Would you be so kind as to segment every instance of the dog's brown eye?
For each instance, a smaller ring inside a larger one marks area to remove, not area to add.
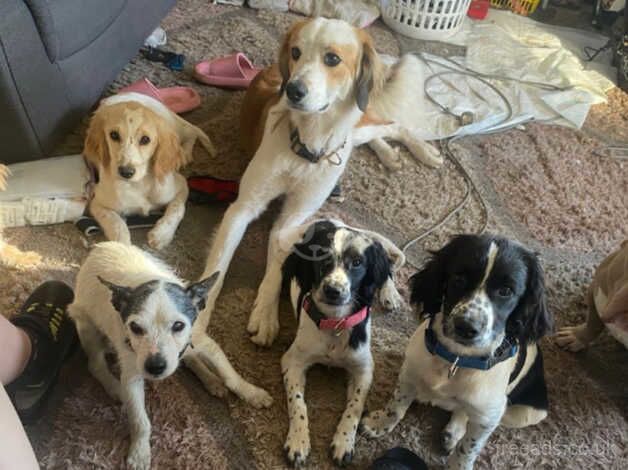
[[[351,263],[352,267],[357,267],[361,266],[362,262],[363,261],[359,258],[354,258]]]
[[[332,67],[334,67],[338,65],[341,61],[341,59],[337,54],[333,53],[326,53],[324,57],[324,61],[325,65]]]
[[[291,55],[293,59],[293,60],[297,61],[300,57],[301,56],[301,52],[299,48],[297,47],[293,47],[291,50]]]
[[[185,327],[185,325],[184,323],[180,321],[177,321],[173,323],[172,330],[174,332],[178,332],[182,331]]]
[[[109,135],[112,140],[115,141],[120,141],[120,136],[118,132],[116,131],[111,131]]]
[[[129,327],[133,333],[134,334],[138,336],[140,336],[144,334],[145,333],[144,329],[135,322],[133,321],[132,320],[129,324]]]
[[[507,298],[512,296],[515,293],[508,287],[501,287],[498,291],[498,295],[501,297]]]
[[[141,137],[139,143],[141,145],[146,145],[150,142],[150,138],[149,137],[144,135],[144,136]]]

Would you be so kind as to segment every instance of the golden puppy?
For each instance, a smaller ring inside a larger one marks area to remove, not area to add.
[[[210,154],[214,154],[214,149],[208,137],[202,130],[179,117],[160,102],[150,97],[136,93],[122,93],[103,100],[90,123],[83,152],[88,161],[96,167],[98,175],[89,209],[102,228],[107,239],[130,244],[130,233],[122,216],[137,214],[148,215],[150,211],[165,207],[165,213],[148,235],[148,243],[152,248],[161,249],[170,243],[185,211],[185,204],[188,194],[187,182],[178,170],[192,159],[192,150],[197,138]]]

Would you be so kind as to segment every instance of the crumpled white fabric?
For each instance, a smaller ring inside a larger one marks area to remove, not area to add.
[[[603,36],[571,29],[551,27],[508,12],[491,10],[485,21],[468,21],[462,33],[454,37],[454,42],[467,46],[466,56],[452,58],[458,63],[478,72],[572,88],[563,91],[547,90],[514,82],[491,79],[487,80],[504,94],[512,107],[513,113],[511,118],[499,127],[505,127],[532,119],[578,128],[582,126],[592,104],[606,102],[606,93],[614,84],[604,75],[610,72],[607,66],[601,62],[585,66],[581,60],[583,44],[601,48],[607,40]],[[428,83],[427,90],[433,98],[456,114],[469,111],[474,114],[474,122],[470,125],[461,127],[455,118],[442,113],[437,106],[427,104],[425,124],[429,127],[423,130],[425,139],[443,138],[459,134],[471,134],[490,129],[507,116],[507,109],[495,91],[471,77],[460,75],[446,75],[443,80],[435,79]],[[437,65],[426,65],[425,77],[446,69]],[[431,59],[445,63],[441,57],[426,55]]]
[[[309,16],[315,17],[320,16],[341,19],[357,27],[365,27],[369,25],[380,16],[380,12],[377,1],[373,0],[290,0],[289,3],[290,10]]]

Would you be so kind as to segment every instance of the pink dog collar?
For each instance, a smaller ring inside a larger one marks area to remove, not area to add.
[[[369,306],[364,307],[358,311],[344,318],[325,318],[316,308],[312,309],[313,304],[310,299],[310,295],[309,294],[304,297],[302,305],[303,309],[312,319],[317,325],[320,330],[334,330],[351,329],[365,320],[370,310]],[[316,309],[316,313],[312,311]]]

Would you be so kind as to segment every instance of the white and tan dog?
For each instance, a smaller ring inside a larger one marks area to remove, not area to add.
[[[146,469],[150,467],[151,454],[149,441],[151,428],[144,401],[144,379],[161,380],[173,374],[190,342],[192,326],[199,312],[204,306],[207,293],[214,285],[218,272],[196,283],[187,285],[165,264],[137,247],[116,242],[103,242],[95,246],[80,269],[76,282],[75,299],[68,309],[69,314],[75,322],[81,343],[87,355],[90,373],[100,382],[111,397],[122,401],[127,412],[131,431],[131,440],[127,462],[132,469]],[[236,394],[256,406],[269,406],[273,401],[266,392],[246,382],[231,366],[217,344],[212,342],[214,353],[213,358],[201,357],[218,372],[219,378],[209,371],[199,377],[207,389],[220,396],[225,392],[220,379]],[[120,368],[120,378],[114,377],[104,356],[109,351],[115,352]]]
[[[576,352],[588,347],[589,343],[599,336],[606,326],[611,335],[628,348],[628,239],[621,243],[620,248],[606,257],[596,270],[593,281],[588,289],[586,297],[588,312],[586,322],[576,326],[563,328],[556,334],[556,340],[559,345],[571,351]]]
[[[83,153],[87,159],[98,171],[89,210],[101,226],[107,239],[131,244],[130,234],[123,217],[129,215],[148,215],[151,211],[165,207],[165,213],[148,235],[148,243],[152,248],[161,249],[170,243],[184,214],[188,191],[187,182],[178,170],[193,159],[192,151],[197,138],[211,156],[215,152],[210,140],[202,130],[179,117],[158,100],[138,93],[122,93],[103,100],[91,120],[87,134]]]
[[[239,198],[229,207],[215,236],[204,273],[220,271],[220,276],[195,327],[195,344],[201,344],[217,297],[234,253],[249,223],[261,215],[271,201],[285,195],[282,211],[271,230],[267,259],[273,259],[278,248],[280,231],[299,225],[314,213],[328,197],[344,170],[354,146],[371,141],[383,148],[383,136],[401,140],[423,162],[436,166],[442,162],[435,148],[417,138],[411,130],[393,121],[387,114],[378,119],[369,113],[369,102],[379,100],[381,110],[390,100],[405,100],[398,109],[404,111],[408,100],[420,107],[424,93],[415,86],[407,89],[407,97],[400,93],[403,87],[422,81],[411,58],[400,62],[399,66],[387,72],[382,65],[367,33],[342,21],[317,18],[296,24],[287,34],[280,52],[279,63],[258,75],[247,92],[242,110],[242,140],[248,151],[254,155],[241,180]],[[253,341],[261,345],[271,345],[279,329],[275,303],[265,304],[259,296],[248,325]],[[275,278],[281,275],[276,265],[267,266],[267,273]],[[397,307],[399,299],[390,297],[383,303],[389,308]]]

